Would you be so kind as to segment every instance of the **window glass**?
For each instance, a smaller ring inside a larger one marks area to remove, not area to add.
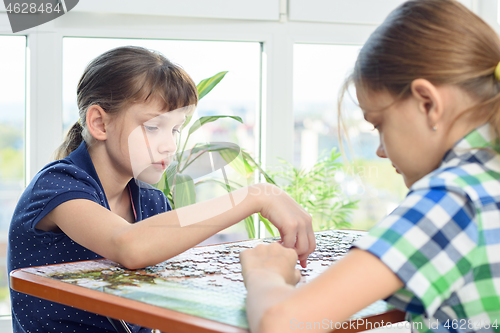
[[[295,44],[294,49],[294,122],[295,126],[294,153],[294,167],[311,168],[318,159],[330,152],[334,146],[339,150],[337,111],[338,94],[346,77],[351,71],[361,46],[351,45],[333,45]],[[361,110],[357,107],[354,89],[344,96],[343,118],[347,128],[351,149],[348,149],[347,144],[343,141],[350,163],[344,163],[344,167],[337,171],[335,179],[340,184],[343,194],[353,200],[359,200],[358,207],[354,212],[352,219],[352,228],[366,230],[395,208],[406,192],[402,178],[396,173],[389,160],[377,157],[376,152],[379,142],[378,133],[364,120]]]
[[[184,68],[197,84],[202,80],[222,71],[228,71],[223,80],[207,95],[199,103],[193,119],[204,116],[223,115],[238,116],[242,118],[243,124],[227,117],[202,126],[189,141],[188,147],[196,142],[230,142],[238,145],[256,157],[257,148],[259,107],[261,44],[256,42],[228,42],[206,41],[162,40],[127,39],[68,38],[63,39],[63,119],[65,132],[79,119],[76,101],[76,90],[78,81],[86,66],[93,58],[108,50],[119,46],[132,45],[145,47],[163,53],[168,59]],[[197,186],[197,201],[206,200],[227,192],[218,184],[205,183]],[[222,241],[246,238],[244,225],[240,224],[216,236]],[[228,178],[237,177],[236,173],[231,174],[231,168],[227,168]],[[208,176],[222,178],[219,171]],[[181,134],[185,137],[187,130]]]
[[[10,314],[10,307],[7,270],[6,265],[8,230],[14,209],[21,194],[24,189],[25,132],[25,98],[26,36],[0,36],[0,71],[1,75],[0,84],[0,203],[0,315]]]

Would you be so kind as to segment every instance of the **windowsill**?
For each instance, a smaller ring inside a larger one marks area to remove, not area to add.
[[[13,332],[12,327],[12,319],[10,315],[3,315],[5,316],[0,316],[0,332],[5,333],[11,333]]]

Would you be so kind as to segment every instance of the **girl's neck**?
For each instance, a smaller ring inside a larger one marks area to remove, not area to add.
[[[102,185],[107,199],[110,206],[114,206],[117,202],[121,202],[124,195],[128,195],[127,185],[131,178],[130,176],[126,174],[124,168],[119,168],[116,163],[112,163],[111,159],[105,150],[104,145],[97,143],[88,149],[97,174]]]
[[[480,104],[478,100],[472,97],[463,90],[456,87],[451,87],[448,96],[448,113],[443,117],[444,129],[446,130],[447,138],[445,146],[448,149],[452,148],[455,144],[457,142],[473,130],[478,127],[486,123],[488,119],[485,115],[486,113],[476,110],[472,112],[466,111]]]

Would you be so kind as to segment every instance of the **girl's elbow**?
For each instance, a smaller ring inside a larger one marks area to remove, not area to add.
[[[114,254],[113,258],[108,258],[118,263],[128,269],[133,270],[143,268],[147,266],[146,259],[141,250],[139,245],[133,240],[134,236],[130,237],[125,233],[117,236],[113,242],[114,248]]]
[[[128,256],[122,256],[117,262],[121,265],[130,270],[135,270],[143,268],[147,266],[147,265],[143,263],[143,261],[138,258]]]

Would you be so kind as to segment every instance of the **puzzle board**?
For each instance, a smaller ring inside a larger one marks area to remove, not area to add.
[[[258,244],[276,242],[279,238],[253,240],[193,248],[160,264],[136,271],[128,270],[110,260],[98,260],[41,267],[28,268],[23,271],[111,294],[231,325],[246,329],[248,325],[246,318],[245,307],[246,290],[243,282],[239,260],[239,253]],[[307,268],[297,267],[301,270],[302,278],[300,283],[306,283],[317,276],[348,251],[352,242],[363,234],[362,232],[344,231],[327,231],[316,233],[317,247],[315,252],[309,256]],[[365,317],[387,311],[389,306],[381,300],[356,314],[353,318]]]

